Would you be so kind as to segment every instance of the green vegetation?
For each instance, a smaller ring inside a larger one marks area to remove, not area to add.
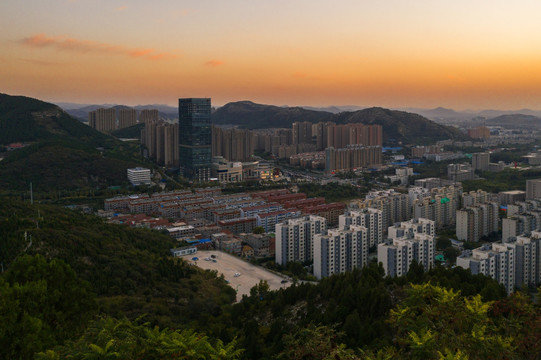
[[[483,172],[480,174],[484,179],[462,181],[464,191],[473,191],[480,189],[490,192],[497,192],[513,190],[526,190],[526,180],[540,178],[541,176],[541,170],[537,169],[526,170],[512,169],[506,169],[501,172]]]
[[[126,128],[116,130],[110,133],[112,135],[118,138],[122,138],[139,139],[141,136],[141,130],[143,130],[145,126],[145,124],[144,123],[140,123]]]
[[[56,106],[34,99],[0,94],[0,144],[8,144],[14,142],[28,142],[30,146],[10,152],[0,164],[0,188],[15,191],[27,190],[31,181],[36,192],[48,192],[58,190],[96,189],[110,186],[126,184],[126,168],[145,164],[139,153],[139,148],[137,144],[124,143],[91,128],[72,118]]]
[[[53,360],[61,358],[80,359],[163,359],[208,360],[231,360],[238,359],[243,351],[236,348],[236,341],[224,345],[219,339],[213,342],[207,337],[192,330],[177,330],[153,328],[147,323],[141,324],[127,320],[117,320],[110,318],[96,320],[90,324],[83,335],[76,342],[70,342],[62,346],[58,346],[54,349],[39,353],[36,357],[39,360]]]
[[[315,183],[298,183],[299,191],[300,192],[306,193],[307,197],[324,197],[327,202],[333,202],[349,200],[361,197],[363,194],[361,188],[348,184],[344,184],[332,183],[324,185],[320,185]]]

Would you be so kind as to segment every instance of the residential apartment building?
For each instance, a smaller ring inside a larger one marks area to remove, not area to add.
[[[370,248],[381,243],[383,240],[383,213],[381,210],[370,208],[364,208],[366,209],[352,210],[348,211],[347,213],[339,216],[339,229],[345,229],[352,225],[365,227],[367,231],[368,244]]]
[[[394,235],[384,242],[378,245],[378,262],[382,263],[386,275],[392,277],[406,275],[412,263],[414,259],[427,270],[434,266],[434,235],[427,233],[435,231],[435,224],[431,221],[427,219],[418,219],[417,222],[413,221],[402,223],[389,230],[389,233]]]
[[[324,233],[327,229],[327,223],[325,218],[313,215],[309,215],[294,219],[290,219],[276,225],[276,263],[286,266],[287,262],[296,261],[304,262],[313,260],[313,242],[316,234]]]
[[[526,200],[533,200],[539,198],[541,198],[541,179],[534,179],[530,180],[526,180]]]
[[[488,236],[490,233],[498,231],[498,218],[499,207],[497,203],[492,202],[470,206],[456,211],[456,231],[457,239],[472,242],[477,242],[484,236]]]
[[[479,248],[472,250],[466,250],[457,259],[457,265],[466,269],[470,269],[471,273],[475,275],[480,274],[491,277],[504,286],[508,294],[514,291],[515,283],[515,251],[514,247],[499,243],[494,243],[490,244],[486,244]]]
[[[354,225],[350,225],[344,228],[328,230],[327,233],[315,235],[314,244],[314,261],[313,266],[314,272],[314,276],[319,279],[336,274],[342,273],[366,266],[368,262],[368,253],[369,247],[368,230],[364,226]]]

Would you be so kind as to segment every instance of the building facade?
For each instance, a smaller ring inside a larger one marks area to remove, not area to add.
[[[211,98],[184,98],[179,100],[179,160],[182,172],[185,177],[192,180],[201,181],[209,181],[211,173],[211,143],[212,139],[211,128]]]
[[[276,264],[285,265],[289,262],[294,261],[299,261],[301,262],[313,260],[313,242],[316,234],[324,233],[327,229],[327,223],[325,218],[318,216],[309,215],[294,219],[290,219],[276,225]]]

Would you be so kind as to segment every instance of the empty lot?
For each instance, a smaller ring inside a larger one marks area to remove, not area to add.
[[[241,299],[244,294],[249,295],[250,289],[262,280],[267,282],[271,290],[275,290],[289,286],[292,282],[288,281],[285,285],[280,282],[286,278],[274,274],[258,266],[253,265],[239,258],[220,251],[213,251],[201,250],[194,254],[182,257],[190,263],[196,263],[197,266],[203,269],[217,270],[218,274],[223,274],[225,279],[229,281],[229,285],[237,291],[237,302]],[[215,254],[217,262],[203,260]],[[193,261],[192,257],[198,257],[199,261]],[[240,273],[240,276],[234,277],[235,273]]]

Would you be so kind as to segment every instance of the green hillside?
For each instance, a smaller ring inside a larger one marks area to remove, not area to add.
[[[19,190],[28,189],[29,183],[35,184],[35,190],[45,192],[53,190],[64,190],[101,187],[126,183],[126,169],[143,163],[136,144],[123,143],[108,135],[101,133],[74,119],[55,105],[25,97],[0,94],[0,144],[6,145],[15,142],[24,142],[30,146],[7,153],[4,160],[0,162],[0,190]]]
[[[383,137],[384,143],[392,143],[401,142],[407,144],[427,144],[446,139],[463,140],[467,139],[467,136],[455,128],[444,126],[431,121],[420,115],[406,112],[374,107],[353,112],[345,112],[335,115],[334,121],[338,123],[361,123],[369,125],[381,125],[383,129]]]

